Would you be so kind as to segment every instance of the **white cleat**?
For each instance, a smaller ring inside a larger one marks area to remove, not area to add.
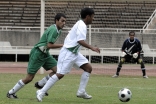
[[[45,95],[45,93],[44,93],[39,90],[37,91],[36,92],[37,97],[36,95],[36,97],[39,102],[42,102],[42,99]]]
[[[78,92],[77,93],[77,97],[85,99],[91,99],[92,97],[93,96],[89,95],[85,92],[82,93]]]
[[[147,78],[149,77],[145,75],[144,77],[143,75],[143,78]]]
[[[116,75],[116,74],[111,77],[116,78],[120,75]]]

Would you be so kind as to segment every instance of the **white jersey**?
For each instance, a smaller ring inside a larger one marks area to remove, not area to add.
[[[64,47],[68,49],[69,50],[74,53],[78,53],[80,49],[80,47],[81,45],[77,42],[81,40],[86,40],[87,28],[86,24],[81,20],[77,21],[76,23],[69,32],[66,38],[65,39],[64,43]]]

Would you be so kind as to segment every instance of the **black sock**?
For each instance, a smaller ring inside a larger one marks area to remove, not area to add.
[[[143,71],[142,69],[143,76],[147,75],[146,74],[145,68]]]
[[[118,66],[117,69],[116,75],[119,75],[120,69],[121,71],[121,67]]]

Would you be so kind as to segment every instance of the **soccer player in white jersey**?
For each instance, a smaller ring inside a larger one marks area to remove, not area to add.
[[[46,92],[59,80],[64,77],[65,74],[69,73],[73,66],[75,64],[84,70],[81,77],[79,88],[76,95],[78,96],[76,97],[87,99],[91,99],[92,97],[92,96],[87,94],[86,89],[85,91],[89,78],[89,77],[92,71],[92,67],[88,62],[88,61],[79,51],[81,46],[85,47],[94,51],[98,53],[100,53],[100,49],[96,47],[93,47],[85,42],[86,38],[87,30],[87,25],[91,24],[94,19],[94,10],[90,8],[83,8],[81,11],[81,20],[77,21],[75,25],[72,27],[67,36],[65,39],[64,44],[60,52],[57,65],[57,73],[52,76],[49,79],[42,89],[41,89],[36,92],[37,96],[37,100],[41,102],[43,97],[44,97]]]

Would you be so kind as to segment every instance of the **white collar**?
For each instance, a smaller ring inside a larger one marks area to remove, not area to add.
[[[58,34],[60,31],[60,29],[59,31],[56,25],[56,24],[53,25],[56,27],[57,31]]]
[[[128,41],[131,43],[134,43],[136,38],[134,36],[134,40],[131,42],[129,37]]]

